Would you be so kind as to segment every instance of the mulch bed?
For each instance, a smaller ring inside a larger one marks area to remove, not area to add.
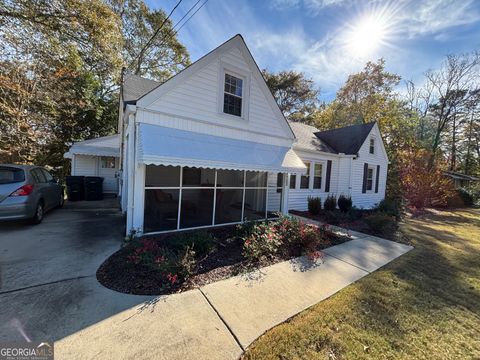
[[[368,225],[360,219],[354,221],[350,221],[345,219],[341,221],[333,221],[323,210],[317,215],[313,215],[306,211],[290,210],[290,213],[300,216],[332,225],[338,226],[347,229],[368,234],[373,235],[379,235],[372,231]],[[364,210],[365,215],[370,213],[372,211]]]
[[[159,272],[140,264],[132,264],[127,258],[131,253],[131,248],[127,245],[109,257],[99,268],[96,275],[99,282],[107,288],[124,293],[142,295],[156,295],[176,293],[185,291],[234,276],[289,259],[278,257],[268,259],[254,265],[248,263],[242,254],[243,246],[243,240],[235,236],[235,225],[206,230],[216,237],[216,247],[206,256],[198,261],[194,274],[184,281],[167,288],[162,287],[162,282]],[[331,239],[331,246],[351,240],[347,237],[336,236]],[[168,234],[149,238],[161,241],[168,236]]]

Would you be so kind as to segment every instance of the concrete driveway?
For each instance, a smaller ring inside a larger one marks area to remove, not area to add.
[[[96,270],[103,261],[120,247],[123,236],[123,217],[117,207],[115,198],[98,202],[67,203],[64,208],[54,210],[46,215],[44,222],[36,226],[19,222],[13,223],[0,223],[0,341],[13,341],[27,339],[34,341],[55,341],[151,298],[120,294],[105,288],[98,283],[95,276]]]

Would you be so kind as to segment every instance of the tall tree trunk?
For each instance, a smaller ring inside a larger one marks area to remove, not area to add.
[[[453,117],[452,128],[452,138],[451,155],[450,171],[455,171],[456,165],[456,118],[456,112],[455,112]]]

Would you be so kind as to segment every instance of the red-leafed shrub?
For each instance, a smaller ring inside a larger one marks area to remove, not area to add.
[[[449,178],[443,175],[442,164],[438,162],[433,165],[429,165],[430,154],[424,150],[414,149],[400,153],[398,163],[400,180],[402,185],[403,195],[409,206],[419,209],[434,206],[445,206],[449,198],[453,196],[454,192],[453,185]]]

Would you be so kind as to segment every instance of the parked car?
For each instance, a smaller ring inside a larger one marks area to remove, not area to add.
[[[0,165],[0,220],[6,220],[29,219],[32,223],[37,224],[42,221],[45,213],[53,208],[63,206],[64,200],[64,193],[63,188],[46,169],[37,166],[23,165]]]

